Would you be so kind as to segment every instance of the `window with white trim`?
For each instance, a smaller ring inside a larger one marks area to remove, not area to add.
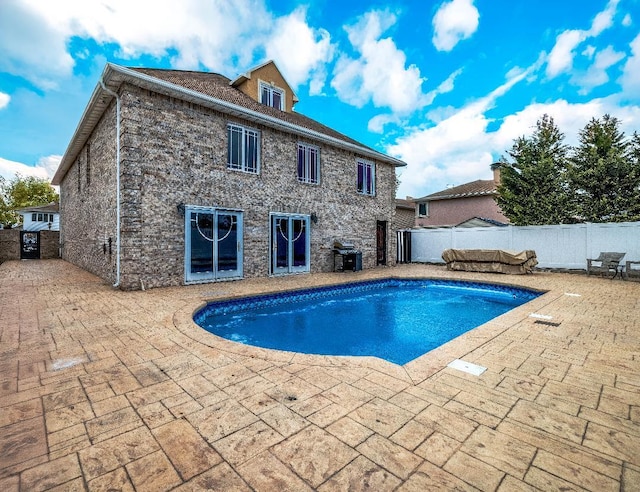
[[[259,161],[260,133],[256,130],[251,129],[235,124],[228,124],[228,157],[227,168],[257,174],[259,173]]]
[[[320,158],[319,149],[316,147],[308,144],[298,143],[297,170],[298,181],[305,183],[318,184],[320,179]]]
[[[53,214],[33,213],[32,214],[32,222],[53,222],[54,218]]]
[[[428,202],[422,202],[418,204],[418,216],[420,217],[424,217],[428,216]]]
[[[284,100],[285,102],[285,91],[275,86],[262,82],[261,81],[259,85],[260,97],[260,102],[265,105],[281,110],[285,110]]]
[[[357,159],[357,192],[365,195],[374,196],[375,194],[375,165],[371,162],[361,159]]]

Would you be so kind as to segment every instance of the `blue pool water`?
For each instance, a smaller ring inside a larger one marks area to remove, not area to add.
[[[404,364],[462,334],[540,295],[540,292],[505,286],[442,280],[412,280],[386,279],[221,301],[211,302],[194,315],[195,322],[208,331],[229,340],[255,346],[310,354],[376,356],[397,364]]]

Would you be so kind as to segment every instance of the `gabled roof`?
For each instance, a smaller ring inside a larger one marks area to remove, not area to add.
[[[240,75],[229,83],[233,87],[237,87],[246,81],[251,79],[253,73],[270,64],[272,64],[281,75],[281,72],[273,60],[269,60],[255,67]],[[291,91],[293,103],[299,102],[297,95],[293,92],[292,88],[287,83],[288,89]]]
[[[109,63],[105,67],[100,79],[83,114],[52,181],[54,185],[58,186],[84,146],[103,114],[112,102],[113,97],[111,93],[117,93],[122,85],[126,83],[152,91],[219,111],[225,114],[282,131],[329,144],[397,167],[406,165],[406,163],[375,150],[302,114],[294,112],[284,112],[261,104],[232,86],[229,78],[219,74],[203,72],[143,68],[128,68]]]
[[[132,70],[210,97],[221,100],[258,113],[271,117],[348,142],[362,146],[359,142],[316,121],[299,113],[293,112],[287,113],[260,103],[230,84],[230,79],[220,74],[203,72],[142,68],[132,68]]]
[[[415,210],[415,202],[411,199],[397,199],[395,200],[396,208],[399,209]]]
[[[26,207],[16,210],[16,212],[21,213],[30,213],[34,212],[47,213],[59,213],[59,204],[55,202],[44,205],[39,205]]]
[[[473,197],[482,196],[491,196],[497,194],[497,188],[494,180],[478,180],[450,188],[416,199],[416,202],[423,202],[439,200]]]

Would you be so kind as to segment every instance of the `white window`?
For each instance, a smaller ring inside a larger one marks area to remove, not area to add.
[[[418,216],[420,217],[424,217],[428,216],[428,202],[423,202],[418,204]]]
[[[265,105],[281,110],[285,110],[284,100],[285,102],[285,91],[275,86],[260,82],[259,86],[260,94],[260,102]]]
[[[228,124],[228,160],[227,167],[230,169],[235,169],[255,174],[259,174],[259,132],[236,124]]]
[[[357,191],[362,194],[371,196],[375,195],[375,168],[374,164],[366,160],[358,159],[357,162]]]
[[[297,170],[297,175],[300,182],[316,184],[319,184],[320,168],[319,150],[317,147],[300,143],[298,145]]]

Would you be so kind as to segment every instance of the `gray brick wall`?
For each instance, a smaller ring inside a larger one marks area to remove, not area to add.
[[[184,284],[184,218],[177,209],[178,204],[210,206],[242,210],[244,214],[244,277],[268,276],[269,270],[269,214],[275,212],[316,214],[319,222],[311,224],[311,272],[330,271],[333,267],[332,244],[335,237],[352,240],[363,252],[363,268],[376,266],[376,221],[383,220],[393,224],[395,209],[395,169],[389,165],[376,162],[376,197],[360,196],[356,191],[356,155],[340,149],[230,117],[212,110],[127,85],[121,92],[122,102],[121,147],[122,227],[121,288],[129,289],[164,286]],[[90,138],[90,186],[86,186],[86,152],[82,152],[61,184],[61,204],[63,257],[110,281],[114,279],[115,242],[115,110],[113,104]],[[260,175],[255,175],[227,169],[227,125],[230,121],[260,130],[261,134]],[[297,145],[299,141],[317,145],[321,154],[321,185],[300,184],[297,179]],[[388,264],[394,263],[395,235],[388,229]],[[103,245],[108,237],[113,237],[113,255],[103,253]]]
[[[102,117],[88,141],[90,148],[88,155],[86,144],[62,181],[60,187],[60,241],[62,258],[75,264],[113,283],[115,279],[116,203],[115,133],[116,133],[115,101]],[[111,239],[111,255],[109,251],[109,239]],[[87,156],[91,160],[87,168]],[[87,169],[91,175],[87,181]]]

